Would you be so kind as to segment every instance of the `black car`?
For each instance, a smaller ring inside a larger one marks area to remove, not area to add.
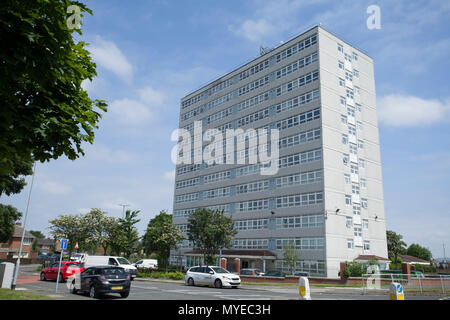
[[[89,293],[90,297],[95,298],[107,293],[119,293],[122,298],[125,298],[129,296],[131,282],[130,279],[130,275],[124,268],[116,266],[97,266],[93,267],[89,267],[82,272],[79,277],[79,281],[74,280],[72,290],[73,293],[80,291]]]
[[[277,277],[285,277],[285,274],[282,272],[274,270],[270,271],[268,271],[264,273],[264,276]]]

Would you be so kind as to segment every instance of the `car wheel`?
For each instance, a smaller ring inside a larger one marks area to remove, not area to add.
[[[95,287],[93,284],[90,288],[89,295],[92,298],[98,298],[98,295],[95,289]]]
[[[188,281],[188,285],[190,286],[194,286],[194,282],[193,278],[189,278]]]
[[[42,281],[46,281],[45,273],[43,272],[41,272],[40,277],[41,282]]]
[[[121,298],[127,298],[129,295],[129,290],[128,292],[120,293]]]
[[[216,279],[214,283],[215,288],[222,288],[222,283],[220,279]]]

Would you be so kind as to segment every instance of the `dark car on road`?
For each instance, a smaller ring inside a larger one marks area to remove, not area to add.
[[[87,268],[78,276],[76,276],[72,284],[72,293],[83,292],[89,293],[89,296],[93,298],[97,298],[106,293],[119,293],[122,298],[128,297],[131,284],[130,275],[124,268],[116,266],[96,266]]]
[[[264,276],[273,277],[285,277],[285,274],[283,272],[275,270],[270,270],[272,271],[268,271],[264,273]]]

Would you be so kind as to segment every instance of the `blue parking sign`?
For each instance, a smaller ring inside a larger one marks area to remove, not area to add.
[[[400,294],[404,293],[403,292],[403,288],[399,283],[397,286],[397,292]]]
[[[63,250],[67,249],[68,239],[61,239],[61,250]]]

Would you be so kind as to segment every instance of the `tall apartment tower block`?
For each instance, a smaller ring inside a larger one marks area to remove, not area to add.
[[[230,248],[223,248],[221,256],[230,259],[240,258],[241,267],[288,271],[288,265],[282,260],[285,245],[294,245],[300,256],[295,266],[295,272],[307,272],[312,276],[338,278],[340,262],[378,259],[381,267],[386,267],[387,249],[385,219],[373,59],[320,26],[316,26],[291,40],[267,52],[252,61],[183,98],[181,104],[179,127],[194,133],[196,125],[201,124],[203,132],[214,127],[223,132],[228,129],[279,129],[279,147],[278,172],[274,175],[260,175],[261,164],[229,164],[197,163],[177,165],[174,196],[173,223],[186,232],[188,216],[198,208],[220,209],[231,216],[238,231]],[[171,255],[171,263],[180,263],[187,267],[200,264],[202,257],[186,239]],[[235,152],[236,158],[249,156],[248,151],[241,154]],[[192,155],[201,154],[203,149],[194,149]]]

